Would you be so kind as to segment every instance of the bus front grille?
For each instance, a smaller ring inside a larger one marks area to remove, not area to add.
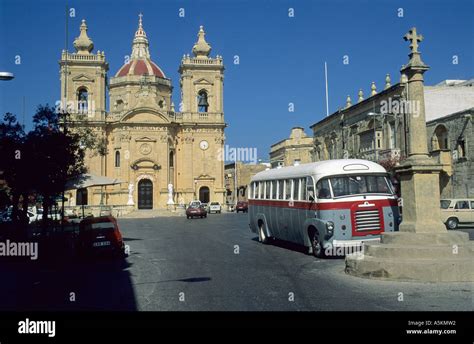
[[[356,231],[370,231],[381,230],[381,224],[379,210],[377,209],[370,210],[359,210],[355,212],[355,221]]]

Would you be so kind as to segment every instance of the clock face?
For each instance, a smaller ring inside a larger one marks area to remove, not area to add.
[[[200,142],[200,147],[203,151],[204,150],[208,149],[209,145],[209,143],[205,140],[204,140]]]

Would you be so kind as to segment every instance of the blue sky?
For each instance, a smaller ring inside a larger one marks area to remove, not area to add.
[[[398,82],[400,66],[408,61],[408,43],[401,38],[414,25],[425,38],[420,47],[423,59],[431,68],[425,75],[426,84],[434,84],[445,79],[465,79],[474,77],[474,23],[472,19],[474,0],[442,1],[359,0],[349,1],[199,1],[87,1],[68,1],[75,10],[76,17],[69,20],[69,50],[78,33],[81,19],[86,19],[89,27],[89,35],[94,42],[95,50],[104,50],[110,65],[109,77],[114,75],[123,63],[125,55],[131,54],[131,43],[137,24],[138,12],[143,12],[144,27],[150,42],[152,58],[172,80],[174,87],[173,102],[179,104],[179,75],[177,71],[182,55],[191,52],[199,26],[204,24],[208,41],[213,47],[212,55],[222,55],[226,66],[224,90],[227,144],[233,147],[257,147],[259,158],[267,159],[270,145],[288,136],[292,126],[303,126],[310,135],[309,126],[325,116],[324,61],[328,62],[330,114],[345,104],[348,93],[355,102],[359,87],[368,95],[373,80],[379,90],[383,88],[385,76],[389,72],[393,82]],[[25,122],[27,127],[31,127],[31,119],[37,104],[54,104],[60,95],[58,61],[65,42],[65,1],[48,1],[0,0],[0,70],[14,72],[14,81],[0,82],[0,113],[13,112],[23,119],[23,101],[25,105]],[[180,8],[185,10],[185,18],[177,16]],[[294,103],[294,112],[288,112],[288,103]],[[240,64],[233,64],[235,54],[239,56]],[[349,56],[349,64],[343,64],[344,55]],[[457,55],[459,63],[453,65],[453,55]],[[289,17],[289,8],[294,8],[294,17]],[[21,57],[21,64],[15,64],[16,55]],[[399,8],[403,9],[403,17],[399,17]]]

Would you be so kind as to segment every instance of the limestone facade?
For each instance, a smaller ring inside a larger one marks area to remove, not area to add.
[[[263,171],[270,168],[270,164],[266,163],[246,164],[242,162],[238,161],[235,163],[229,163],[225,165],[225,176],[226,198],[226,204],[234,204],[239,201],[248,201],[248,186],[250,183],[252,177],[259,172]]]
[[[381,163],[387,167],[395,166],[408,157],[410,130],[416,130],[410,124],[411,113],[416,115],[419,105],[415,102],[410,102],[407,92],[406,76],[402,74],[399,82],[391,86],[390,77],[386,76],[384,89],[378,93],[372,82],[371,96],[365,98],[362,90],[359,90],[357,103],[353,104],[349,95],[344,107],[318,122],[312,125],[314,145],[313,161],[343,158],[363,158]],[[473,140],[473,133],[468,124],[464,129],[463,116],[471,112],[474,105],[474,89],[471,82],[463,80],[457,81],[451,80],[432,86],[425,86],[423,90],[427,123],[429,152],[443,167],[440,177],[440,188],[442,197],[465,197],[469,194],[473,195],[472,190],[464,185],[463,178],[468,175],[474,175],[474,167],[469,156],[455,162],[452,157],[457,156],[459,136],[465,143],[465,154],[468,154],[469,142]],[[434,135],[435,126],[444,121],[448,121],[437,129],[438,135]],[[434,149],[432,141],[438,138],[439,149]],[[448,138],[449,144],[443,142]],[[466,109],[459,112],[459,108]],[[454,128],[448,130],[448,126]],[[443,103],[442,107],[437,105]]]
[[[175,204],[186,204],[195,199],[223,202],[225,197],[224,176],[224,163],[220,157],[224,146],[224,133],[223,92],[224,66],[222,56],[210,57],[211,46],[206,42],[203,26],[198,33],[198,39],[192,50],[194,56],[184,55],[179,66],[181,97],[181,102],[176,109],[172,99],[172,82],[158,65],[152,61],[149,49],[149,43],[140,14],[139,24],[133,40],[131,56],[112,78],[107,79],[108,66],[104,52],[93,53],[93,44],[87,34],[87,24],[83,21],[80,30],[80,35],[74,42],[76,53],[63,52],[60,60],[61,98],[71,114],[70,128],[88,126],[95,131],[101,144],[101,149],[87,152],[86,163],[89,173],[117,179],[121,184],[106,187],[104,200],[104,188],[88,188],[86,196],[88,205],[98,205],[101,201],[105,204],[118,206],[125,205],[146,209],[167,207],[170,184]],[[70,206],[77,201],[76,193],[71,193]],[[110,109],[106,108],[107,86],[109,93]]]
[[[474,198],[474,127],[473,123],[474,111],[474,107],[429,121],[427,122],[428,144],[430,155],[437,159],[439,163],[445,167],[446,174],[441,174],[441,198]]]
[[[276,143],[271,146],[270,155],[270,163],[272,168],[280,166],[291,166],[295,164],[312,162],[313,143],[313,139],[305,133],[304,128],[300,127],[294,127],[291,131],[290,137]]]

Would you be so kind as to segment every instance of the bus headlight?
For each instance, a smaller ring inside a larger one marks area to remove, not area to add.
[[[334,223],[332,221],[328,221],[327,223],[326,221],[327,236],[330,237],[334,234]]]

